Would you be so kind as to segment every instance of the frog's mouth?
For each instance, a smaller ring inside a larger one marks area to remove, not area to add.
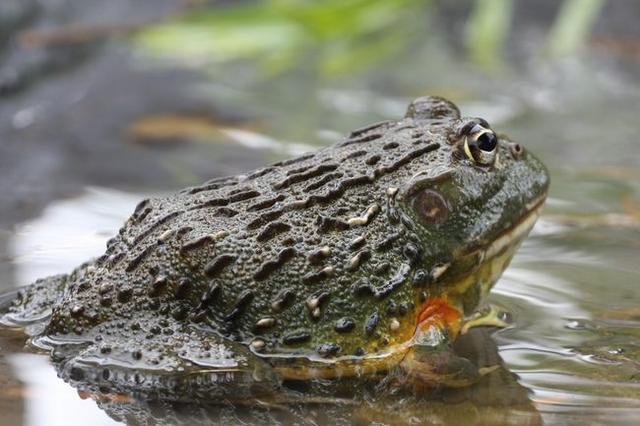
[[[547,195],[546,193],[535,199],[526,205],[526,209],[527,213],[516,223],[502,231],[484,250],[484,260],[486,261],[491,259],[505,250],[510,246],[519,244],[528,234],[533,227],[539,216],[543,207]]]
[[[479,265],[489,260],[508,248],[512,245],[518,245],[528,234],[539,217],[548,193],[545,193],[525,205],[524,212],[517,221],[501,229],[496,230],[495,234],[479,239],[475,242],[471,242],[467,243],[465,248],[453,256],[458,259],[469,258],[475,258],[475,266]],[[469,273],[461,270],[460,274]]]

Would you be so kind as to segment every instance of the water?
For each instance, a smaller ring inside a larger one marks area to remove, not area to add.
[[[139,419],[190,423],[354,422],[484,424],[632,424],[640,415],[640,262],[640,143],[638,57],[620,48],[637,41],[633,32],[618,34],[638,11],[632,7],[625,22],[617,6],[606,6],[595,28],[600,41],[580,53],[552,60],[543,56],[541,47],[555,13],[552,6],[541,7],[539,21],[528,20],[527,7],[517,6],[506,53],[493,70],[468,60],[460,46],[469,17],[454,7],[425,7],[406,1],[407,12],[383,29],[393,44],[387,51],[365,30],[346,25],[343,36],[360,40],[361,46],[373,45],[378,58],[360,50],[356,60],[340,55],[341,43],[328,35],[292,46],[286,34],[301,30],[289,21],[270,17],[258,31],[275,31],[262,45],[249,46],[235,34],[221,36],[231,52],[244,52],[241,58],[215,57],[206,44],[193,43],[186,52],[165,41],[166,33],[152,33],[107,43],[79,68],[37,81],[32,88],[0,105],[0,113],[7,119],[2,167],[3,212],[0,231],[0,289],[9,290],[54,273],[66,272],[100,252],[139,200],[217,175],[234,174],[335,141],[350,130],[376,120],[402,116],[410,97],[430,93],[444,95],[457,102],[465,115],[479,115],[536,153],[549,167],[553,185],[542,217],[491,294],[490,301],[509,311],[514,324],[489,336],[484,330],[470,338],[469,347],[498,353],[511,375],[500,374],[468,390],[435,395],[428,403],[377,401],[356,408],[343,401],[275,408],[270,415],[247,408],[156,405],[118,397],[100,397],[78,391],[58,378],[46,355],[24,350],[24,337],[14,332],[0,331],[0,424],[111,424]],[[224,22],[247,27],[255,18],[249,15]],[[184,32],[169,32],[173,37],[194,36]],[[66,106],[66,115],[60,115],[58,103]],[[144,80],[149,90],[136,90]]]

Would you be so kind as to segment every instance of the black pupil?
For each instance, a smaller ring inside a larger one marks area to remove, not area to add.
[[[484,151],[490,152],[494,150],[497,144],[497,138],[495,134],[491,132],[485,132],[479,136],[477,140],[479,148]]]

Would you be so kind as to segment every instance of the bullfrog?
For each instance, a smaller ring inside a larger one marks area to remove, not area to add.
[[[451,349],[456,338],[470,327],[486,323],[477,311],[538,217],[547,193],[550,178],[543,164],[523,146],[495,133],[484,119],[462,117],[454,103],[439,97],[420,97],[411,103],[403,119],[379,122],[354,131],[333,146],[237,176],[218,178],[165,197],[142,200],[114,238],[107,241],[105,254],[82,265],[70,273],[42,279],[21,290],[0,320],[6,325],[25,328],[33,345],[50,351],[62,377],[124,391],[140,392],[165,398],[244,396],[276,390],[283,381],[401,378],[400,382],[455,387],[474,383],[483,372]]]

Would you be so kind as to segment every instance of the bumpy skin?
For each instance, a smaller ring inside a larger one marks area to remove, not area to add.
[[[4,322],[49,318],[43,335],[48,343],[76,341],[85,342],[82,354],[66,349],[59,357],[75,356],[87,363],[127,365],[133,359],[138,367],[177,370],[203,365],[251,367],[255,355],[336,359],[365,356],[411,339],[424,302],[447,295],[448,283],[472,272],[483,260],[481,255],[473,256],[526,215],[547,190],[548,178],[542,163],[516,145],[502,138],[496,149],[499,161],[489,166],[480,166],[464,153],[463,142],[473,125],[489,126],[481,119],[461,119],[456,107],[444,99],[431,97],[415,100],[404,119],[379,123],[355,131],[337,145],[240,176],[216,179],[170,196],[142,201],[100,258],[67,276],[44,280],[22,293]],[[456,296],[465,315],[471,313],[488,289],[476,286]]]

